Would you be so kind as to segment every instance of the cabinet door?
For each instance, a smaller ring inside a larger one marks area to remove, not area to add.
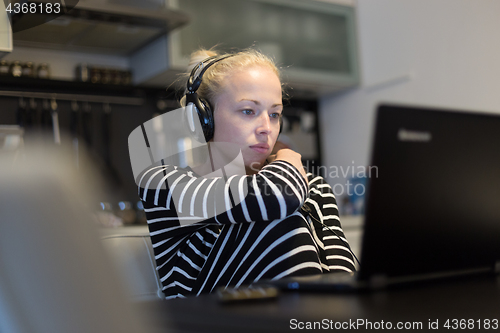
[[[171,57],[173,66],[185,66],[190,53],[200,47],[209,48],[214,46],[224,51],[254,47],[273,57],[280,66],[284,68],[285,79],[291,82],[293,86],[302,87],[327,86],[331,89],[348,87],[357,84],[359,80],[355,26],[355,15],[353,7],[321,2],[298,0],[172,0],[170,4],[190,14],[191,20],[189,24],[173,33],[171,37]]]
[[[12,31],[7,13],[5,9],[5,1],[0,1],[0,58],[6,54],[12,51]]]

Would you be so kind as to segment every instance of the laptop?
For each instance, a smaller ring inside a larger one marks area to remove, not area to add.
[[[369,178],[368,183],[360,267],[356,274],[321,274],[310,276],[287,278],[271,282],[281,289],[337,291],[378,288],[415,281],[449,277],[474,273],[499,272],[500,265],[500,115],[460,111],[384,104],[377,107],[374,139],[370,166],[376,166],[378,172]]]

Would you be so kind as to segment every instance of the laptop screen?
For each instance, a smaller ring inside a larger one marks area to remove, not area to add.
[[[369,180],[360,279],[367,279],[374,276],[381,276],[389,278],[433,275],[495,267],[500,257],[500,115],[470,112],[389,105],[380,105],[377,111],[375,134],[371,165],[377,167],[377,175]]]

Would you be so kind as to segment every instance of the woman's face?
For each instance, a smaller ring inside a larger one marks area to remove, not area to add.
[[[278,136],[280,127],[279,120],[283,109],[281,84],[276,74],[269,68],[262,66],[253,66],[234,73],[227,76],[222,87],[221,93],[214,100],[215,107],[214,116],[215,125],[213,142],[230,142],[238,145],[242,152],[247,174],[253,174],[258,172],[271,152]]]

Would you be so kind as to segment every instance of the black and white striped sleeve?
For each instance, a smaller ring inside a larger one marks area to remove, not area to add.
[[[356,270],[354,259],[349,249],[348,241],[344,234],[340,221],[337,203],[331,187],[322,177],[308,174],[310,190],[309,197],[306,202],[312,214],[317,221],[313,221],[313,224],[317,224],[320,220],[324,225],[317,226],[317,236],[322,242],[327,266],[330,272],[337,271],[345,271],[352,272]]]
[[[173,166],[155,166],[143,172],[138,178],[139,192],[140,198],[148,204],[169,209],[175,208],[179,217],[198,217],[203,220],[215,217],[215,221],[221,224],[267,221],[278,219],[283,219],[298,210],[304,202],[308,194],[308,188],[307,184],[299,172],[294,166],[287,162],[279,160],[267,165],[254,175],[231,176],[227,180],[221,177],[215,178],[209,178],[199,177],[189,171]]]

